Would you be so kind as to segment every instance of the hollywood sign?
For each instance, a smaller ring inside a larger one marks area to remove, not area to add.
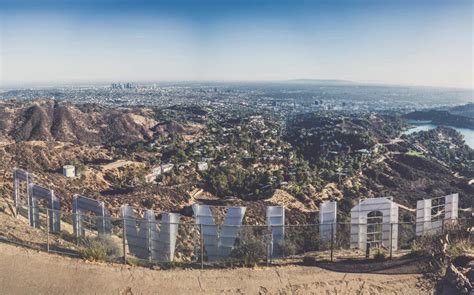
[[[426,234],[436,233],[442,230],[446,222],[446,221],[455,220],[458,218],[458,204],[459,198],[458,194],[451,194],[446,196],[437,198],[421,200],[417,201],[416,218],[416,235],[419,236]]]
[[[132,207],[126,205],[122,207],[122,214],[124,222],[124,232],[130,252],[138,258],[145,259],[150,258],[159,261],[173,261],[179,225],[180,214],[163,212],[159,226],[160,230],[158,232],[156,219],[154,210],[146,210],[143,218],[136,218]]]
[[[121,209],[124,233],[130,253],[139,258],[173,262],[180,222],[180,213],[160,212],[161,220],[157,222],[154,210],[146,210],[144,216],[136,217],[133,208],[124,205]],[[350,247],[364,250],[368,247],[381,246],[395,250],[398,246],[398,213],[399,205],[388,198],[369,198],[361,201],[351,209]],[[223,224],[217,226],[210,205],[192,204],[195,222],[199,228],[204,250],[209,261],[217,260],[230,256],[239,236],[247,207],[223,207],[226,212]],[[21,205],[22,193],[20,186],[24,183],[26,187],[27,209],[26,214],[31,226],[38,227],[40,218],[39,199],[45,200],[48,208],[49,231],[56,233],[60,232],[60,202],[53,191],[33,183],[33,176],[26,171],[15,168],[13,172],[14,194],[14,203],[17,214],[25,214]],[[458,216],[458,193],[438,198],[417,201],[416,218],[416,236],[435,233],[441,230],[446,220],[456,220]],[[80,195],[73,195],[73,232],[78,238],[86,235],[83,218],[88,214],[95,215],[95,226],[99,237],[112,234],[111,216],[103,202]],[[271,256],[278,255],[278,247],[285,239],[285,209],[281,206],[268,206],[266,210],[266,222],[270,235],[269,248]],[[319,219],[319,236],[321,241],[329,241],[337,236],[337,202],[327,201],[320,204]]]
[[[367,246],[381,246],[390,247],[394,250],[397,250],[398,238],[398,206],[399,205],[387,198],[373,198],[363,200],[351,210],[351,231],[350,248],[357,248],[365,251]]]

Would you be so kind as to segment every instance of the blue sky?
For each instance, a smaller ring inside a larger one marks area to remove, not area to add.
[[[354,1],[277,1],[196,0],[158,1],[77,1],[73,0],[53,1],[0,0],[1,76],[4,85],[15,83],[33,83],[167,80],[280,80],[304,78],[323,79],[337,79],[398,84],[462,87],[472,88],[473,83],[473,1],[420,1],[414,0]]]

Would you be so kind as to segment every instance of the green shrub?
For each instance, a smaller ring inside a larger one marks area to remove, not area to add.
[[[263,230],[256,229],[252,228],[243,228],[240,233],[235,246],[231,253],[231,257],[241,262],[246,266],[254,266],[260,262],[261,260],[266,258],[267,250],[267,245],[264,238],[265,234]]]
[[[295,255],[297,252],[297,246],[292,240],[286,239],[277,243],[275,249],[278,254],[279,255],[283,256],[283,257]]]

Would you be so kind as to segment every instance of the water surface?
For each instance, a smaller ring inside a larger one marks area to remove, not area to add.
[[[474,130],[465,128],[461,128],[449,126],[446,127],[448,127],[456,130],[464,136],[464,139],[467,145],[474,149]],[[403,132],[402,134],[406,134],[406,135],[422,131],[428,131],[434,129],[439,126],[434,124],[430,123],[417,124],[412,122],[409,122],[412,124],[417,126],[415,127]]]

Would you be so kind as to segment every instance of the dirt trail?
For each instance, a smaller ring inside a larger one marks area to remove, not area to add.
[[[153,270],[145,268],[91,263],[76,259],[59,256],[6,244],[0,242],[0,286],[2,294],[160,294],[213,294],[232,293],[255,294],[381,294],[427,294],[415,288],[420,275],[403,275],[357,274],[333,272],[316,267],[291,266],[250,269],[246,268],[219,270]]]

